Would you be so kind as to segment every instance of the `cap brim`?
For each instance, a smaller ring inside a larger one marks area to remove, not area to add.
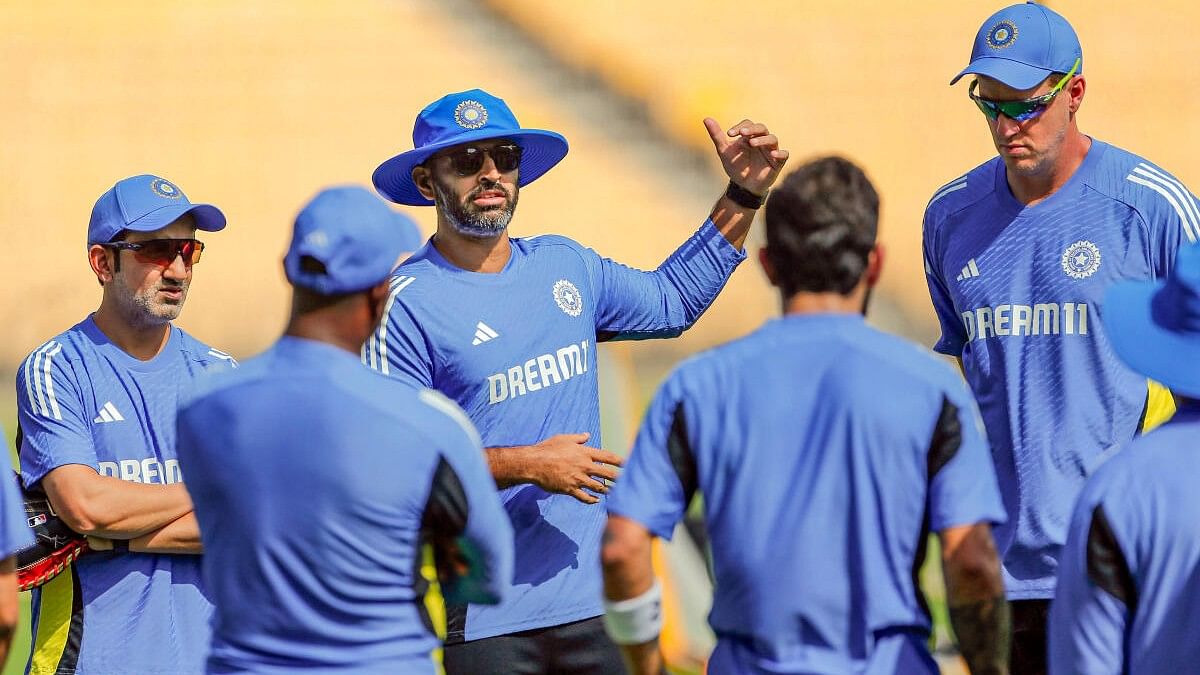
[[[564,137],[554,132],[535,129],[518,129],[512,131],[482,130],[462,134],[442,142],[432,144],[400,154],[382,163],[373,173],[372,181],[376,189],[384,198],[396,203],[417,206],[429,206],[435,203],[422,195],[411,178],[412,170],[434,154],[444,149],[476,141],[495,139],[511,139],[522,147],[522,156],[519,168],[518,184],[523,186],[533,182],[562,160],[568,152],[568,144]]]
[[[951,86],[967,74],[984,76],[994,79],[1009,87],[1019,90],[1033,89],[1043,82],[1053,71],[1029,65],[1016,61],[999,57],[982,57],[973,61],[950,81]]]
[[[1163,283],[1143,282],[1122,282],[1111,287],[1105,296],[1105,314],[1104,321],[1113,349],[1121,359],[1135,371],[1163,384],[1175,392],[1194,398],[1200,398],[1200,340],[1163,329],[1153,320],[1152,303],[1154,296],[1162,287]]]
[[[153,231],[163,228],[186,214],[192,214],[197,229],[202,231],[215,232],[224,229],[226,225],[226,219],[222,212],[214,206],[207,204],[179,204],[165,206],[151,212],[134,222],[127,224],[123,229],[145,232]]]

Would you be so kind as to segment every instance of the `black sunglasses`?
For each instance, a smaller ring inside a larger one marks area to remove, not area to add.
[[[190,238],[186,239],[155,239],[138,242],[112,242],[100,245],[119,250],[129,250],[139,262],[169,267],[176,258],[181,256],[186,265],[194,265],[200,261],[204,244],[198,240]]]
[[[485,155],[490,156],[498,170],[503,173],[512,172],[518,168],[522,154],[522,148],[514,144],[503,144],[488,148],[468,146],[458,148],[444,154],[450,161],[451,167],[459,177],[473,176],[482,169]]]

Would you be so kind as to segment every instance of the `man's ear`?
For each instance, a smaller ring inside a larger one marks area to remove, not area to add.
[[[89,247],[88,252],[89,263],[101,286],[111,281],[115,275],[114,260],[109,257],[109,249],[97,244],[95,244]],[[113,252],[114,256],[120,252],[114,250]]]
[[[871,252],[869,253],[866,274],[866,279],[868,288],[872,288],[876,286],[881,276],[885,257],[885,249],[882,243],[877,242]]]
[[[414,183],[423,197],[430,200],[434,200],[435,196],[434,188],[432,182],[432,175],[429,169],[424,166],[417,166],[412,169],[411,177]]]
[[[1065,87],[1066,92],[1069,96],[1069,112],[1074,115],[1081,108],[1086,90],[1086,81],[1082,75],[1076,77]]]
[[[758,257],[759,261],[769,282],[773,286],[778,286],[777,275],[768,255],[767,247],[759,248]]]
[[[390,287],[389,280],[385,279],[384,281],[368,290],[368,296],[372,317],[372,325],[377,327],[384,318],[384,313],[387,301],[390,294]]]

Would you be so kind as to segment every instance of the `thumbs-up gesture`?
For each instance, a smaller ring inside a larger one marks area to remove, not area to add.
[[[726,130],[713,118],[705,118],[704,123],[727,175],[732,182],[755,195],[764,196],[778,177],[789,156],[788,151],[780,148],[778,138],[771,133],[765,125],[746,119]]]

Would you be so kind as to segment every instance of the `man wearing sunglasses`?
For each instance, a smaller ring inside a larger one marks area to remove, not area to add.
[[[970,62],[952,81],[974,74],[968,93],[989,131],[999,155],[934,192],[924,217],[924,252],[929,288],[943,333],[935,348],[959,359],[984,416],[1009,519],[996,531],[1013,618],[1012,672],[1045,672],[1045,620],[1072,505],[1088,474],[1136,434],[1169,416],[1174,409],[1169,393],[1117,361],[1102,322],[1105,288],[1118,279],[1163,279],[1171,269],[1177,250],[1200,237],[1200,208],[1191,192],[1177,179],[1145,159],[1081,133],[1077,118],[1086,92],[1082,51],[1076,34],[1065,18],[1042,6],[1028,3],[1004,8],[986,20],[976,35]]]
[[[71,529],[87,535],[92,550],[32,594],[33,636],[30,673],[203,673],[212,609],[200,582],[200,537],[176,454],[175,417],[179,396],[206,368],[232,363],[231,357],[196,340],[171,324],[181,311],[204,245],[195,238],[196,230],[214,232],[225,228],[225,216],[212,205],[191,203],[178,186],[158,176],[142,175],[120,180],[95,203],[88,230],[88,260],[103,292],[99,308],[78,324],[41,345],[23,362],[17,377],[20,467],[25,488],[44,491],[58,515]]]
[[[444,96],[418,114],[413,136],[416,148],[385,161],[374,173],[374,184],[384,197],[402,204],[436,206],[439,221],[434,239],[396,270],[384,322],[363,351],[364,362],[384,373],[438,389],[461,406],[480,430],[492,470],[514,528],[516,557],[513,592],[498,606],[449,606],[445,663],[448,673],[622,673],[621,654],[603,630],[599,555],[607,482],[616,479],[621,459],[601,447],[595,351],[597,341],[675,337],[692,325],[710,304],[745,255],[741,249],[755,212],[788,157],[764,125],[745,120],[726,132],[712,119],[704,121],[730,180],[703,226],[657,269],[648,273],[624,267],[565,237],[513,238],[507,232],[521,190],[559,162],[567,152],[567,141],[555,132],[522,128],[504,102],[478,89]]]

